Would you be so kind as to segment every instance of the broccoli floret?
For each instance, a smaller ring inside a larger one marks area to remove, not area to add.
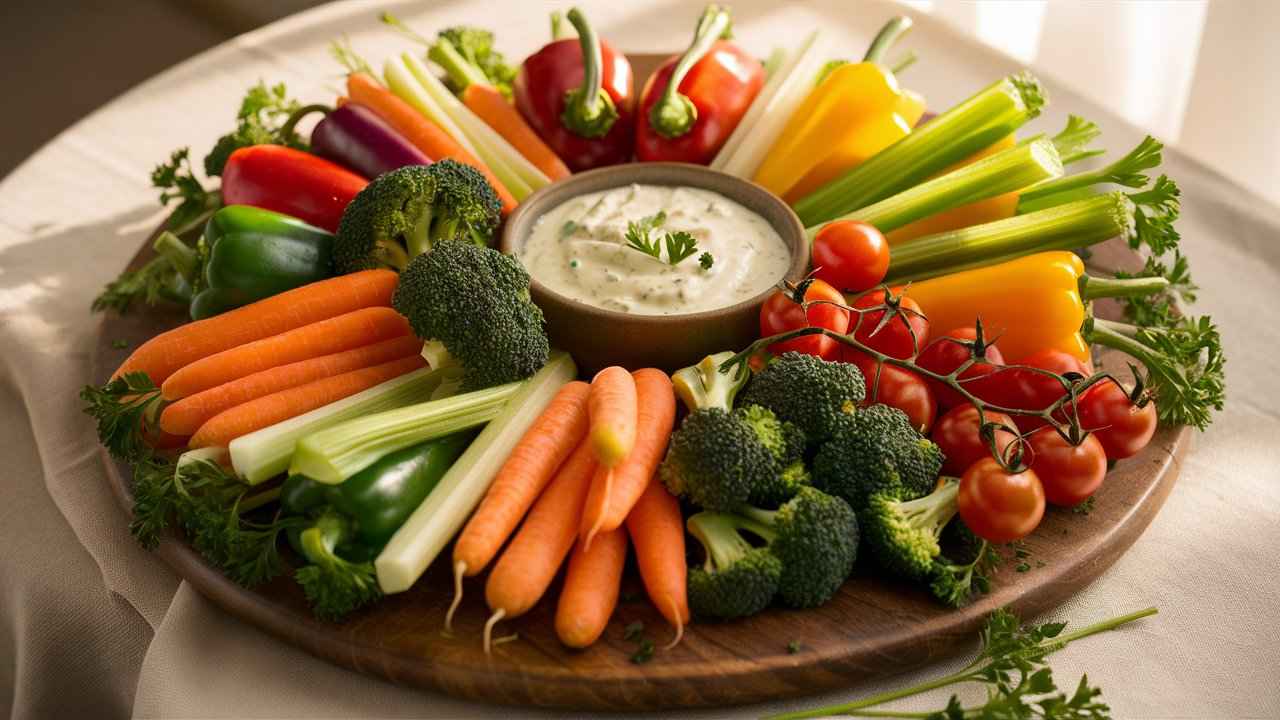
[[[720,372],[720,366],[735,355],[732,351],[727,351],[706,357],[696,365],[680,369],[672,375],[673,386],[677,395],[691,412],[703,408],[716,407],[727,411],[732,409],[735,397],[750,378],[750,373],[742,366],[735,366],[724,372]]]
[[[929,578],[933,572],[935,559],[941,555],[939,539],[944,527],[957,512],[957,498],[959,483],[953,479],[949,479],[928,496],[910,500],[902,500],[892,494],[877,493],[869,498],[867,507],[860,515],[864,535],[878,563],[893,574],[910,579],[921,580]]]
[[[828,361],[811,355],[788,351],[775,359],[751,381],[739,399],[742,404],[756,404],[771,410],[780,418],[796,424],[804,433],[810,443],[817,444],[830,437],[844,419],[853,414],[865,395],[865,382],[859,369],[854,364]]]
[[[805,447],[806,439],[802,431],[793,423],[779,419],[773,411],[758,405],[748,405],[734,409],[733,414],[750,427],[758,439],[775,458],[781,468],[802,457]]]
[[[385,173],[374,180],[351,201],[341,219],[333,249],[333,264],[335,273],[347,273],[377,267],[388,267],[403,271],[411,258],[426,252],[442,240],[459,240],[481,246],[490,245],[500,218],[501,202],[482,174],[468,165],[445,159],[426,166],[409,166]]]
[[[438,37],[451,43],[456,50],[473,66],[481,71],[491,84],[510,100],[512,92],[512,85],[518,70],[508,64],[502,53],[493,50],[494,36],[492,32],[474,27],[460,26],[444,29],[438,33]],[[459,92],[449,78],[445,81],[452,91]]]
[[[752,507],[743,508],[740,512],[751,523],[743,527],[767,540],[769,549],[783,562],[778,597],[787,605],[798,608],[816,607],[830,599],[851,573],[856,559],[859,533],[857,517],[845,501],[810,487],[803,487],[795,496],[774,512]]]
[[[463,390],[475,390],[524,379],[532,375],[546,363],[549,353],[549,343],[543,327],[543,313],[530,299],[528,274],[517,259],[492,249],[455,241],[444,241],[427,253],[414,258],[404,270],[392,300],[394,308],[407,318],[415,334],[422,339],[439,341],[463,369],[462,386]]]
[[[802,488],[812,486],[811,476],[801,459],[797,459],[767,480],[752,488],[747,502],[753,506],[775,508],[796,496]]]
[[[667,455],[659,469],[659,477],[672,493],[708,510],[732,511],[747,501],[753,488],[762,485],[779,467],[773,455],[759,440],[752,428],[737,415],[718,408],[706,408],[690,413],[677,431],[673,433]]]
[[[899,499],[910,499],[926,495],[933,489],[944,458],[936,444],[920,435],[911,425],[906,415],[895,408],[883,405],[872,405],[841,421],[835,434],[821,445],[813,461],[814,486],[846,499],[855,509],[862,510],[871,494],[886,494]]]
[[[701,567],[693,566],[688,569],[688,604],[695,615],[706,618],[729,619],[753,615],[768,606],[777,592],[783,569],[781,560],[765,547],[755,548],[741,535],[742,519],[732,515],[704,511],[691,516],[687,522],[688,530],[703,546],[706,556],[705,564]]]

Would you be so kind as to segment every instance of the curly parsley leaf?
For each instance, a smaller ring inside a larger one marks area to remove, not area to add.
[[[286,86],[283,82],[270,86],[261,81],[248,90],[237,113],[237,127],[231,132],[219,138],[214,147],[204,159],[205,173],[210,176],[220,176],[230,155],[240,148],[261,144],[276,144],[303,150],[307,150],[307,144],[292,132],[283,132],[288,118],[302,107],[302,103],[288,97]]]

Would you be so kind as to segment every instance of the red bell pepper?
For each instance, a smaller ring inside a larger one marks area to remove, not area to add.
[[[642,92],[636,138],[636,156],[643,161],[675,161],[708,165],[736,127],[765,82],[765,71],[760,62],[737,46],[721,39],[729,33],[730,17],[727,8],[710,4],[699,21],[693,42],[683,55],[672,57],[651,76]]]
[[[331,232],[336,232],[341,217],[349,202],[369,183],[366,179],[330,161],[308,153],[279,145],[258,145],[239,149],[230,155],[222,175],[222,194],[226,205],[249,205],[292,216]]]
[[[572,8],[567,17],[578,32],[579,38],[555,39],[523,62],[513,84],[515,106],[532,128],[574,172],[631,160],[634,135],[634,80],[629,60],[598,37],[580,10]],[[553,35],[557,34],[558,18],[553,18]]]

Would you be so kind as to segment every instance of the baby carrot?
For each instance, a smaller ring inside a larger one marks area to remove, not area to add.
[[[236,438],[302,414],[357,393],[425,366],[425,362],[419,354],[329,377],[260,397],[220,413],[202,425],[190,439],[190,448],[218,446],[225,447]]]
[[[409,336],[412,332],[406,319],[393,309],[386,307],[370,307],[321,321],[239,346],[196,361],[172,374],[162,385],[161,392],[165,400],[175,401],[264,370],[352,349],[394,338]]]
[[[483,83],[471,83],[465,88],[461,99],[466,106],[512,145],[516,150],[553,181],[568,177],[571,173],[565,164],[528,124],[512,104],[494,86]]]
[[[488,578],[485,590],[487,604],[493,613],[485,628],[485,652],[489,651],[493,624],[504,618],[512,618],[524,614],[542,597],[576,540],[578,522],[594,462],[589,444],[581,443],[534,504],[518,532],[498,560]]]
[[[612,530],[622,525],[630,511],[647,487],[665,452],[674,422],[675,412],[674,391],[669,377],[662,371],[651,368],[637,370],[632,376],[637,393],[636,438],[632,450],[620,464],[610,470],[597,469],[583,513],[581,536],[589,543],[592,536],[600,530]]]
[[[234,347],[366,307],[389,306],[399,276],[390,270],[368,270],[315,282],[212,317],[186,324],[156,336],[139,346],[114,373],[113,378],[132,372],[145,372],[157,386],[176,371],[197,360]]]
[[[223,411],[259,397],[324,378],[418,354],[422,346],[422,342],[410,334],[381,342],[345,351],[283,365],[254,373],[241,378],[188,396],[165,407],[160,417],[160,428],[166,432],[181,435],[190,435],[208,420]]]
[[[430,158],[437,160],[449,158],[474,167],[482,173],[498,195],[505,215],[512,211],[517,203],[507,188],[497,179],[486,165],[408,103],[377,82],[372,76],[364,73],[351,73],[347,79],[347,87],[350,100],[366,106],[385,121]]]
[[[619,529],[601,533],[588,551],[580,540],[571,554],[563,587],[557,608],[555,623],[557,634],[562,643],[572,648],[584,648],[595,642],[603,632],[616,606],[627,549],[627,536],[624,530]]]
[[[596,459],[603,467],[612,468],[630,453],[636,439],[637,405],[637,391],[633,377],[623,367],[613,366],[601,370],[592,380],[588,403],[590,440],[596,454]]]
[[[634,548],[641,575],[650,600],[663,616],[677,630],[669,647],[676,645],[682,637],[684,628],[690,618],[687,596],[686,581],[687,573],[684,524],[678,501],[666,489],[660,481],[650,481],[646,489],[627,517],[626,527]]]

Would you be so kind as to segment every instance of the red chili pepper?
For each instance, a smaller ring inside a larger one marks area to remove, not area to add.
[[[632,69],[627,59],[598,37],[579,9],[569,10],[568,19],[578,31],[579,38],[556,39],[525,60],[513,83],[513,96],[518,110],[537,133],[574,172],[631,160],[634,133]],[[557,35],[558,17],[553,16],[553,35]]]
[[[671,58],[650,77],[641,95],[636,141],[636,156],[643,161],[676,161],[708,165],[733,131],[764,84],[765,72],[759,61],[733,44],[720,39],[729,33],[730,13],[723,6],[709,5],[699,21],[692,44],[683,55]]]
[[[239,149],[230,155],[222,175],[223,203],[249,205],[289,215],[335,233],[341,217],[349,202],[369,183],[366,179],[332,162],[305,152],[278,145],[258,145]]]

